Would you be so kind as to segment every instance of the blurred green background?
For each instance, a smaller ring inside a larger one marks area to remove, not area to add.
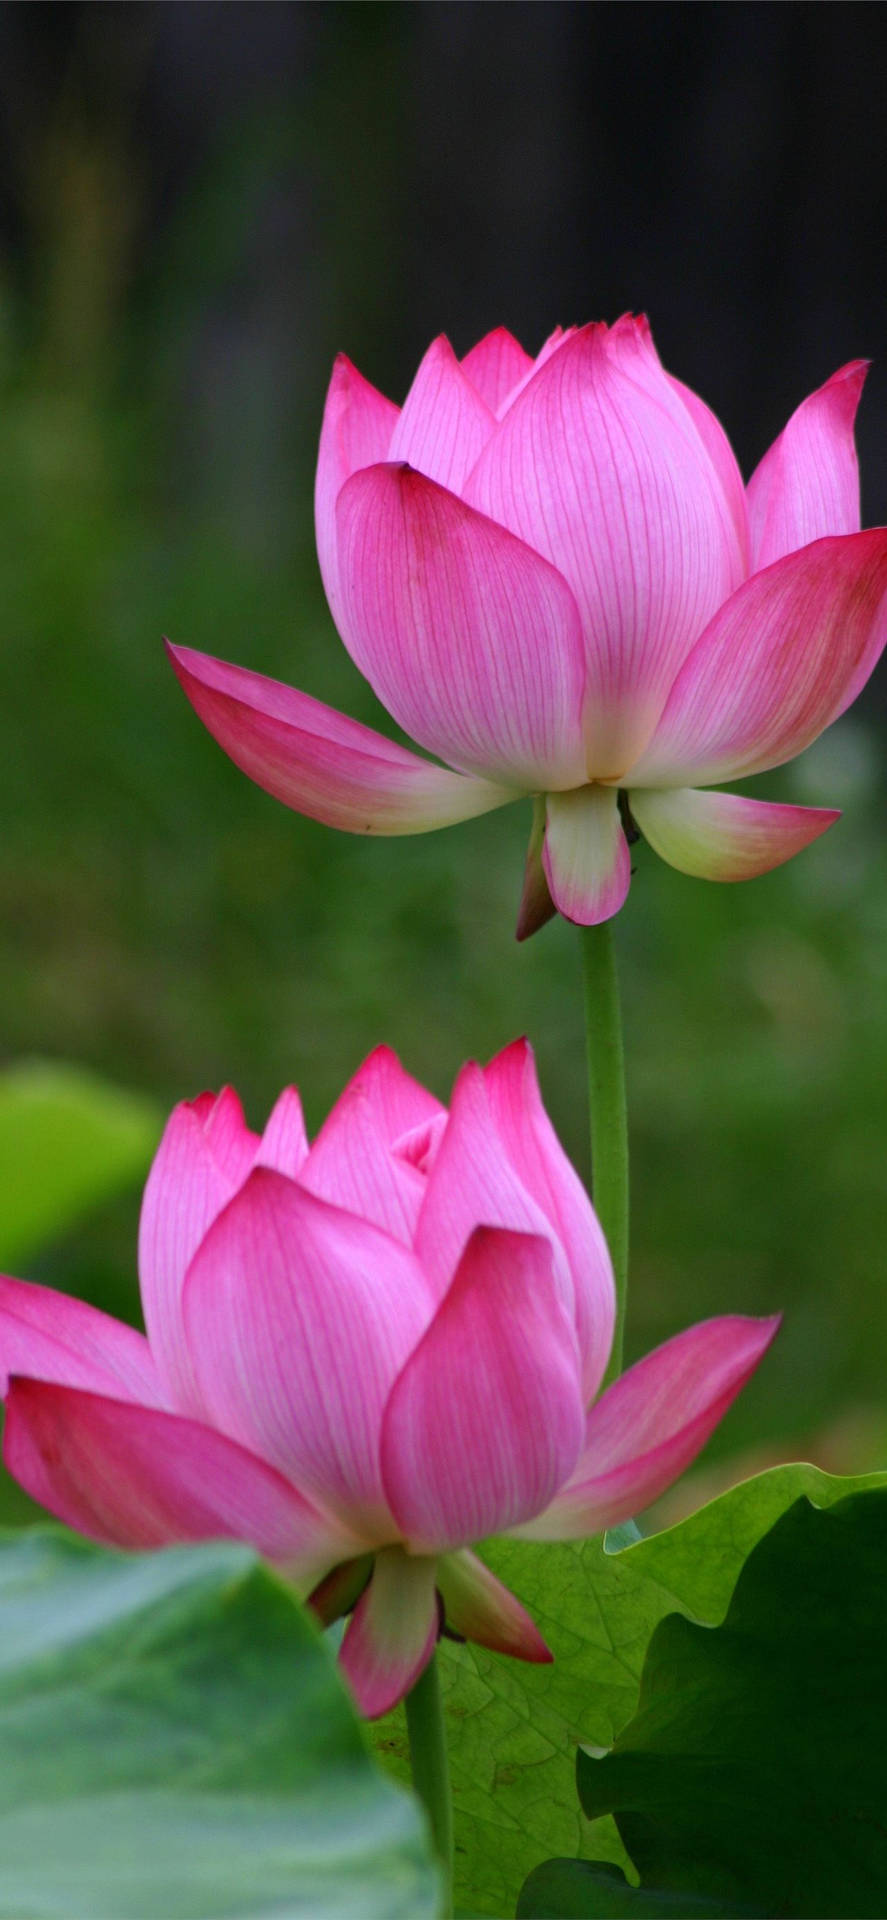
[[[552,324],[649,303],[664,358],[717,404],[748,471],[803,393],[858,351],[887,356],[887,312],[861,232],[850,265],[841,250],[855,215],[830,200],[833,242],[777,254],[805,201],[788,193],[802,154],[822,177],[816,132],[842,157],[854,127],[882,205],[887,147],[873,155],[873,49],[858,44],[855,105],[823,135],[785,107],[812,72],[850,98],[829,9],[522,6],[0,7],[4,167],[0,264],[0,1059],[78,1062],[135,1096],[142,1131],[109,1199],[100,1186],[32,1245],[22,1270],[137,1319],[135,1238],[145,1144],[174,1100],[230,1079],[257,1127],[284,1081],[297,1081],[314,1128],[366,1051],[383,1038],[444,1098],[460,1062],[528,1032],[537,1050],[545,1100],[568,1151],[588,1175],[577,938],[558,921],[521,949],[512,940],[530,811],[518,807],[437,835],[388,842],[350,839],[289,814],[239,775],[198,725],[164,662],[161,634],[296,683],[363,720],[393,730],[337,641],[322,594],[311,538],[313,463],[328,370],[340,346],[399,400],[428,337],[446,326],[458,350],[503,319],[535,350]],[[765,779],[766,797],[844,806],[844,818],[823,841],[777,874],[736,889],[691,882],[636,848],[636,878],[617,930],[624,979],[633,1157],[632,1357],[694,1318],[727,1310],[786,1313],[777,1347],[713,1444],[690,1499],[717,1477],[800,1454],[836,1471],[887,1465],[887,1198],[887,874],[883,668],[879,685],[800,762]],[[862,442],[867,522],[885,519],[886,384],[877,370]],[[0,1130],[0,1194],[44,1187],[45,1159],[18,1122]],[[607,83],[623,48],[623,86],[656,94],[660,118],[641,144],[614,116]],[[758,108],[756,158],[736,157],[743,95],[779,58],[789,91]],[[661,212],[628,244],[612,203],[645,185]],[[732,31],[740,42],[729,111],[711,121]],[[740,267],[773,254],[784,262],[768,279]],[[578,129],[593,186],[574,179]],[[541,131],[526,147],[527,86]],[[686,153],[675,174],[672,134],[679,123]],[[7,1486],[0,1517],[26,1510]]]

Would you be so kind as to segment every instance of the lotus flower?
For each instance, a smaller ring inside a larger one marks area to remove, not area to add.
[[[485,1067],[463,1069],[448,1112],[381,1049],[355,1075],[309,1148],[296,1092],[282,1094],[260,1139],[249,1130],[232,1090],[179,1105],[171,1116],[146,1186],[140,1229],[140,1277],[147,1337],[76,1299],[14,1279],[0,1279],[0,1363],[6,1394],[5,1464],[30,1494],[71,1526],[100,1541],[137,1549],[225,1535],[251,1542],[285,1573],[326,1622],[353,1608],[339,1657],[360,1708],[370,1717],[386,1710],[408,1690],[429,1660],[441,1627],[531,1662],[551,1657],[529,1615],[470,1548],[496,1530],[554,1540],[590,1534],[650,1503],[694,1457],[770,1343],[776,1322],[724,1317],[694,1327],[653,1352],[596,1399],[610,1346],[615,1304],[609,1257],[595,1214],[545,1115],[528,1046],[516,1042]]]
[[[837,819],[836,810],[777,804],[701,789],[761,772],[796,756],[854,701],[887,640],[887,530],[861,532],[853,423],[867,363],[851,361],[799,406],[745,488],[725,433],[704,402],[663,369],[643,318],[555,332],[533,362],[504,328],[487,335],[459,362],[444,337],[430,346],[400,411],[340,356],[333,372],[321,435],[316,490],[317,553],[332,614],[349,653],[397,723],[446,766],[436,766],[292,688],[182,647],[170,648],[174,667],[194,708],[235,763],[284,803],[329,825],[361,833],[399,834],[436,829],[528,794],[538,797],[517,936],[532,932],[556,909],[578,923],[600,923],[620,909],[630,884],[627,826],[682,872],[720,881],[745,879],[783,863]]]

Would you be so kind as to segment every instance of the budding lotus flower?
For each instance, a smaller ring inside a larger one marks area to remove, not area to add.
[[[0,1359],[7,1410],[3,1457],[22,1486],[66,1523],[100,1541],[136,1549],[227,1535],[250,1542],[282,1570],[326,1622],[353,1608],[339,1659],[362,1712],[378,1716],[403,1696],[429,1661],[441,1627],[531,1662],[552,1657],[523,1607],[470,1549],[497,1530],[546,1540],[586,1536],[641,1509],[667,1487],[697,1453],[769,1345],[777,1323],[724,1316],[669,1340],[596,1398],[609,1351],[615,1306],[609,1257],[594,1212],[543,1110],[529,1047],[515,1042],[485,1068],[466,1066],[447,1111],[381,1048],[358,1071],[309,1148],[296,1092],[283,1093],[261,1138],[250,1131],[230,1089],[175,1108],[148,1179],[140,1227],[140,1278],[147,1337],[68,1296],[12,1279],[0,1279]]]
[[[517,934],[531,933],[555,910],[584,925],[610,918],[625,900],[631,870],[624,824],[638,827],[661,857],[684,872],[713,880],[743,880],[781,864],[838,818],[832,809],[803,808],[701,789],[761,772],[795,757],[847,708],[865,683],[887,639],[887,529],[861,532],[853,423],[866,363],[852,361],[803,402],[745,487],[725,433],[704,402],[663,369],[643,318],[552,334],[534,363],[504,328],[489,334],[460,363],[444,337],[428,348],[402,410],[380,395],[343,356],[336,362],[324,416],[316,483],[317,546],[331,612],[350,655],[401,728],[445,764],[439,767],[293,689],[182,647],[169,649],[181,683],[200,717],[238,766],[284,803],[329,825],[360,833],[399,834],[438,828],[529,794],[538,798]]]

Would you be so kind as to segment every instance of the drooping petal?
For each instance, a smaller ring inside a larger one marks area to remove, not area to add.
[[[533,367],[533,362],[513,335],[505,327],[501,326],[486,334],[461,360],[462,371],[470,380],[488,407],[495,414],[517,384]]]
[[[362,834],[395,835],[428,831],[464,820],[506,803],[514,797],[512,791],[435,766],[379,734],[302,693],[266,677],[185,648],[167,646],[170,658],[184,691],[203,723],[235,764],[266,791],[295,810],[334,828]]]
[[[811,808],[762,801],[738,795],[678,788],[674,789],[641,789],[629,795],[635,820],[653,849],[674,868],[698,878],[734,883],[755,877],[783,864],[827,830],[840,816],[839,810]]]
[[[583,925],[597,924],[613,916],[623,905],[630,884],[631,870],[629,850],[619,817],[617,789],[589,784],[566,794],[548,794],[543,860],[550,891],[558,910],[568,919]]]
[[[353,658],[393,716],[413,738],[457,767],[509,783],[515,792],[570,785],[584,777],[584,751],[580,723],[585,673],[578,613],[571,592],[555,569],[506,531],[463,504],[456,496],[407,467],[382,466],[354,476],[342,491],[337,508],[345,622],[344,638]]]
[[[25,1375],[61,1384],[88,1389],[155,1406],[165,1405],[164,1389],[146,1337],[124,1323],[65,1293],[0,1275],[0,1397],[5,1394],[10,1375]]]
[[[562,1148],[542,1102],[532,1047],[524,1040],[517,1040],[497,1055],[483,1071],[492,1117],[513,1169],[550,1222],[567,1257],[574,1285],[576,1326],[582,1365],[583,1393],[587,1404],[596,1393],[610,1354],[615,1314],[615,1294],[611,1262],[604,1235],[584,1187]]]
[[[208,1419],[280,1469],[312,1499],[341,1514],[366,1543],[392,1537],[380,1476],[379,1448],[382,1413],[392,1384],[429,1321],[433,1303],[422,1270],[408,1249],[364,1220],[333,1206],[272,1171],[257,1169],[204,1238],[189,1270],[184,1293],[184,1316],[188,1342]]]
[[[802,402],[752,474],[747,493],[753,544],[752,557],[754,569],[767,567],[782,556],[825,536],[858,532],[860,525],[859,475],[853,432],[855,417],[869,362],[858,360],[843,366],[821,387]]]
[[[326,401],[319,447],[315,489],[315,519],[317,550],[322,579],[334,621],[338,627],[340,608],[336,546],[335,503],[342,486],[353,472],[386,459],[400,410],[368,382],[342,353],[336,359]]]
[[[321,1572],[349,1552],[349,1538],[343,1529],[313,1507],[274,1469],[222,1434],[190,1419],[69,1387],[28,1379],[14,1379],[10,1385],[3,1453],[7,1467],[29,1494],[69,1526],[107,1544],[139,1549],[224,1536],[244,1540],[290,1572],[297,1581],[314,1585]]]
[[[549,1241],[492,1227],[475,1232],[436,1315],[392,1388],[383,1419],[382,1454],[384,1485],[399,1529],[414,1551],[439,1552],[471,1543],[543,1510],[572,1471],[582,1440],[584,1421],[575,1331],[554,1277]]]
[[[202,1404],[196,1389],[181,1316],[181,1296],[187,1267],[208,1227],[249,1174],[260,1139],[246,1127],[239,1099],[229,1087],[217,1096],[209,1094],[177,1106],[170,1117],[148,1177],[141,1210],[138,1257],[142,1304],[151,1349],[171,1404],[183,1412],[200,1413]]]
[[[549,1663],[553,1657],[531,1617],[512,1592],[499,1581],[476,1555],[466,1548],[441,1556],[437,1565],[437,1587],[443,1601],[447,1625],[464,1638],[498,1652],[534,1663]]]
[[[374,1561],[373,1552],[366,1552],[336,1565],[308,1595],[308,1605],[323,1627],[328,1626],[352,1610],[371,1577]]]
[[[430,1169],[415,1239],[415,1251],[438,1299],[446,1291],[476,1227],[483,1225],[513,1229],[520,1233],[545,1236],[552,1243],[554,1273],[560,1296],[575,1325],[576,1315],[575,1284],[565,1248],[561,1245],[554,1222],[523,1181],[496,1126],[483,1069],[471,1061],[460,1072],[454,1086],[449,1117],[439,1139]]]
[[[584,1447],[574,1472],[543,1514],[512,1530],[527,1538],[557,1540],[585,1537],[635,1515],[660,1496],[694,1459],[760,1361],[778,1331],[781,1317],[759,1320],[727,1315],[696,1325],[660,1346],[615,1381],[588,1413]]]
[[[747,581],[714,617],[679,674],[654,737],[628,778],[629,788],[715,784],[768,769],[798,755],[851,703],[867,680],[887,640],[887,529],[824,539],[788,555]]]
[[[255,1161],[264,1166],[273,1168],[291,1178],[297,1178],[309,1150],[301,1103],[297,1090],[291,1086],[283,1091],[276,1102],[256,1150]]]
[[[634,343],[641,323],[627,322],[619,328],[585,327],[556,350],[513,401],[466,483],[464,499],[513,531],[553,562],[573,590],[581,615],[588,668],[586,703],[587,772],[596,779],[617,779],[639,754],[653,730],[676,672],[711,615],[743,577],[744,559],[726,499],[698,431],[642,339]]]
[[[533,804],[533,819],[525,864],[524,879],[516,928],[516,940],[522,941],[532,936],[555,915],[557,910],[550,893],[543,863],[543,850],[546,812],[545,795],[536,795]]]
[[[361,1714],[373,1719],[390,1710],[409,1691],[431,1658],[438,1636],[439,1621],[434,1559],[409,1556],[397,1545],[377,1552],[371,1581],[359,1600],[341,1645],[339,1661]]]
[[[417,471],[456,493],[495,429],[495,416],[459,363],[447,338],[439,335],[423,357],[393,433],[387,457],[390,462],[406,462]]]

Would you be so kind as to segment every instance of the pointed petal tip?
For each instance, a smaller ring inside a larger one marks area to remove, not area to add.
[[[757,570],[725,601],[695,645],[675,680],[656,730],[625,781],[629,789],[683,786],[706,787],[763,772],[796,757],[850,706],[867,682],[887,642],[887,526],[856,531],[820,533],[788,551],[758,556]]]
[[[845,385],[853,391],[857,400],[862,391],[868,374],[873,364],[871,358],[857,358],[846,363],[835,371],[824,384],[825,389]]]
[[[757,1324],[761,1329],[762,1353],[766,1351],[773,1342],[783,1323],[784,1314],[781,1310],[772,1315],[756,1317]],[[755,1317],[751,1318],[754,1325]]]
[[[535,1065],[535,1050],[527,1035],[520,1034],[501,1048],[489,1061],[487,1071],[501,1064],[505,1064],[513,1060],[525,1064]]]
[[[545,1512],[508,1531],[525,1538],[560,1540],[582,1538],[617,1524],[651,1505],[694,1461],[767,1352],[781,1326],[781,1314],[760,1318],[741,1315],[718,1315],[684,1330],[638,1361],[608,1387],[588,1412],[584,1450],[570,1481],[564,1484]]]
[[[550,1664],[554,1658],[532,1617],[514,1593],[497,1578],[477,1554],[468,1549],[462,1549],[440,1558],[437,1568],[437,1584],[447,1626],[461,1637],[496,1652],[534,1664]]]
[[[515,929],[515,940],[519,943],[526,941],[557,916],[557,908],[551,896],[546,877],[540,863],[540,871],[538,875],[529,871],[529,862],[522,892]]]
[[[654,851],[675,869],[696,878],[722,883],[737,883],[758,877],[783,865],[824,834],[841,816],[838,809],[800,807],[792,804],[765,802],[742,795],[689,788],[642,789],[631,791],[631,803],[638,826]]]
[[[529,358],[521,343],[513,332],[502,323],[490,329],[479,339],[463,358],[463,362],[480,348],[499,343],[507,343],[518,348]]]

